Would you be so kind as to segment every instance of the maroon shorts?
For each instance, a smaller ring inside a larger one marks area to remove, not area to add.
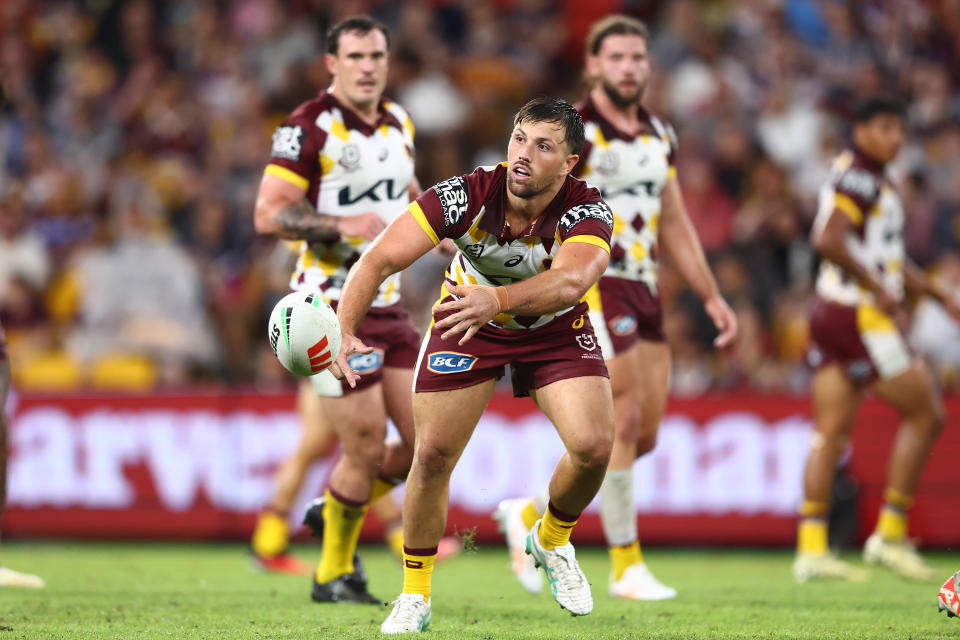
[[[569,312],[536,329],[524,330],[497,329],[487,325],[462,347],[456,343],[463,334],[444,340],[440,338],[441,331],[430,331],[424,340],[415,376],[415,392],[431,392],[466,388],[490,379],[498,379],[503,376],[506,365],[510,365],[515,397],[529,396],[529,391],[563,379],[590,376],[609,377],[588,314],[587,304],[581,303]],[[444,318],[447,314],[434,314],[435,321]]]
[[[340,384],[344,395],[367,388],[381,381],[384,367],[404,368],[411,369],[415,366],[420,345],[420,337],[411,324],[409,314],[400,302],[392,306],[380,308],[371,307],[358,327],[357,336],[366,346],[373,347],[374,351],[368,354],[355,354],[348,359],[349,365],[361,375],[356,388],[351,388],[345,381]],[[330,303],[336,310],[336,300]]]
[[[665,339],[660,299],[653,294],[644,282],[606,276],[601,278],[597,286],[588,296],[591,303],[590,313],[604,357],[608,359],[627,350],[639,340],[664,343]],[[597,289],[599,293],[599,306],[596,299]]]
[[[835,363],[841,365],[850,380],[859,384],[871,383],[878,378],[889,379],[905,371],[910,366],[912,355],[901,334],[890,318],[872,308],[838,304],[817,297],[812,310],[810,324],[811,345],[808,354],[808,362],[816,369]]]

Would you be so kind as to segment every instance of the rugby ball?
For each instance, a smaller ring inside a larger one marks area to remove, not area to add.
[[[293,292],[283,297],[276,305],[271,314],[268,327],[268,336],[272,350],[282,365],[289,371],[299,376],[311,376],[327,369],[335,360],[339,352],[341,339],[341,329],[335,312],[320,294],[306,292]]]

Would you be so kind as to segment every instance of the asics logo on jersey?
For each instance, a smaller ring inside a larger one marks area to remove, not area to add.
[[[431,372],[439,374],[447,374],[464,372],[472,369],[477,360],[476,356],[454,352],[435,352],[428,355],[428,362],[427,367]]]
[[[607,225],[612,231],[613,223],[613,216],[611,211],[605,202],[590,202],[574,206],[570,209],[561,217],[559,225],[564,231],[568,232],[578,223],[589,218],[597,219]]]
[[[505,267],[513,267],[518,265],[523,259],[523,255],[517,255],[510,257],[507,261],[503,262]]]
[[[305,135],[304,129],[299,126],[280,126],[276,130],[272,138],[272,145],[271,156],[285,159],[293,161],[299,161],[302,147],[302,143]]]
[[[377,349],[370,353],[366,354],[355,354],[347,358],[348,365],[359,374],[367,374],[377,370],[382,366],[383,362],[384,354],[382,350]]]
[[[459,222],[466,213],[468,196],[465,180],[461,177],[454,177],[439,183],[433,188],[444,211],[444,220],[447,227],[453,226]]]
[[[350,186],[346,186],[338,192],[338,201],[339,205],[344,206],[351,205],[362,200],[367,199],[376,202],[383,200],[391,201],[398,200],[406,196],[407,191],[405,185],[399,185],[391,178],[385,178],[378,181],[355,197],[351,197],[351,190]]]

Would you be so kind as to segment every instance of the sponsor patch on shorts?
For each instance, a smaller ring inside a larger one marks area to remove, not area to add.
[[[476,356],[454,352],[435,352],[427,355],[427,369],[432,372],[438,374],[444,374],[459,373],[471,370],[478,359]]]
[[[631,334],[636,330],[638,325],[637,320],[634,316],[625,315],[621,315],[610,321],[609,324],[611,330],[615,335],[624,336]]]
[[[362,375],[371,373],[381,368],[384,361],[384,351],[376,348],[373,352],[365,354],[355,354],[349,357],[347,361],[350,367]]]

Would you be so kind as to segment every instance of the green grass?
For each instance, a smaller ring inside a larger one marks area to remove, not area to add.
[[[590,616],[575,618],[560,610],[547,593],[530,597],[510,576],[504,550],[484,547],[478,553],[464,554],[439,567],[434,578],[433,624],[425,639],[658,638],[684,639],[717,638],[960,638],[960,621],[936,613],[937,584],[910,583],[878,570],[867,585],[836,583],[795,585],[789,573],[789,551],[649,550],[648,558],[659,577],[680,590],[677,600],[661,603],[614,602],[606,594],[607,559],[603,550],[581,549],[578,555],[594,586],[595,610]],[[318,605],[310,602],[308,578],[251,573],[241,545],[48,543],[7,543],[0,547],[0,561],[9,567],[42,575],[48,583],[43,591],[0,589],[0,640],[18,638],[376,638],[387,609],[373,606]],[[361,550],[371,578],[371,592],[391,600],[401,585],[401,569],[383,547],[372,547]],[[960,565],[958,554],[930,554],[945,578]],[[314,560],[317,547],[300,547],[302,558]]]

